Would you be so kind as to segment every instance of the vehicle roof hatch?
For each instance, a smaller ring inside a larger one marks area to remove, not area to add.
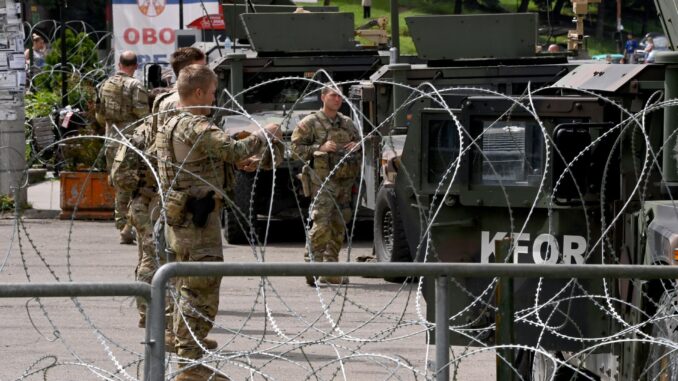
[[[519,14],[488,14],[454,15],[416,16],[407,17],[406,21],[419,57],[428,61],[443,60],[452,60],[470,58],[518,58],[535,56],[537,36],[537,13],[521,13]]]
[[[632,80],[645,69],[648,65],[635,65],[629,64],[625,65],[611,64],[585,64],[577,67],[553,85],[557,86],[597,91],[615,92]]]
[[[670,49],[677,50],[678,45],[678,5],[675,0],[654,0],[658,12],[659,18],[665,33],[670,43]]]
[[[321,12],[317,13],[257,13],[241,14],[248,38],[253,48],[258,54],[285,53],[350,52],[361,51],[354,39],[354,14],[347,12]]]

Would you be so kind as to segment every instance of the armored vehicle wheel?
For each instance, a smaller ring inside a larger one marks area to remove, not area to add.
[[[516,367],[522,378],[526,380],[537,381],[542,381],[551,380],[555,381],[568,380],[599,380],[600,378],[584,369],[579,369],[579,373],[565,366],[561,365],[556,368],[556,363],[546,355],[536,351],[520,350],[518,352]],[[561,352],[549,352],[560,361],[566,360]]]
[[[664,292],[659,302],[659,306],[652,325],[652,336],[656,343],[652,343],[649,348],[648,356],[645,368],[648,380],[674,380],[678,378],[678,355],[669,343],[674,343],[678,338],[678,322],[676,322],[675,315],[678,310],[678,295],[674,289]]]
[[[377,195],[374,216],[374,249],[376,258],[380,262],[412,262],[410,252],[401,218],[396,205],[395,194],[392,187],[382,186]],[[402,282],[405,278],[385,278],[386,281]]]
[[[251,243],[251,233],[253,230],[256,235],[257,225],[257,212],[255,206],[250,207],[251,194],[253,188],[252,177],[242,172],[236,172],[235,181],[234,204],[240,210],[237,212],[231,208],[227,209],[225,224],[225,238],[229,244],[238,245],[244,245]]]

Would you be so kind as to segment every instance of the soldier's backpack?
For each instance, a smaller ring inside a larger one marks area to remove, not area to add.
[[[139,174],[139,170],[142,165],[142,160],[139,153],[125,144],[121,144],[116,153],[114,162],[111,168],[110,177],[112,184],[116,190],[127,192],[133,192],[137,190],[140,178]],[[131,145],[143,152],[145,148],[145,140],[143,134],[135,134],[130,139]]]
[[[131,110],[130,90],[126,88],[127,82],[124,77],[117,75],[105,81],[101,86],[98,93],[97,106],[97,112],[104,117],[106,121],[113,122],[121,121],[124,116],[129,114]]]

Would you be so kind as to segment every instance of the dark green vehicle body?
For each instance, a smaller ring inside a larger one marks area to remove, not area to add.
[[[321,108],[318,92],[320,85],[330,80],[337,82],[357,81],[366,79],[388,61],[388,55],[375,49],[357,46],[353,37],[353,14],[336,12],[314,12],[318,9],[328,11],[332,7],[308,8],[313,14],[291,14],[296,7],[271,6],[259,6],[260,12],[239,14],[239,20],[249,45],[229,50],[209,64],[218,75],[218,105],[235,110],[216,116],[227,130],[235,133],[242,130],[253,132],[258,128],[252,120],[265,124],[270,122],[281,123],[286,145],[296,125],[305,116]],[[302,220],[303,214],[307,212],[309,199],[303,197],[301,185],[296,176],[304,163],[293,158],[287,148],[284,161],[275,173],[275,185],[272,172],[246,173],[236,172],[235,204],[246,216],[240,225],[247,226],[268,218],[272,190],[274,195],[270,216],[272,220]],[[229,223],[228,240],[232,243],[247,243],[253,237],[238,226]],[[233,10],[232,6],[224,5],[225,19],[231,17],[228,12]],[[351,114],[347,106],[341,111]],[[225,92],[232,94],[237,104]],[[323,29],[334,32],[322,34]],[[251,117],[239,115],[247,112]],[[246,8],[239,6],[240,12]]]
[[[391,189],[390,210],[399,214],[391,227],[393,247],[406,246],[398,255],[384,257],[391,261],[495,263],[495,242],[509,236],[514,244],[508,260],[515,263],[622,264],[674,265],[673,249],[678,247],[678,215],[674,212],[670,194],[675,198],[676,173],[673,161],[675,142],[675,109],[657,110],[641,115],[648,140],[621,110],[637,113],[666,89],[668,98],[675,96],[671,65],[611,65],[569,61],[564,56],[541,55],[524,56],[524,48],[518,43],[513,52],[502,45],[501,55],[462,60],[464,46],[428,50],[427,65],[396,64],[382,67],[364,87],[361,108],[365,115],[366,132],[379,124],[384,138],[369,147],[376,158],[395,147],[391,140],[404,140],[394,160],[397,175],[392,183],[375,169],[366,176],[377,179],[369,186],[376,206],[382,189]],[[517,319],[514,326],[516,344],[575,353],[626,327],[619,319],[633,326],[667,306],[667,293],[674,288],[671,281],[594,280],[590,281],[515,279],[514,300]],[[455,279],[450,282],[451,344],[467,346],[493,345],[496,303],[494,279]],[[596,375],[606,373],[616,379],[638,379],[647,367],[648,347],[636,342],[601,346],[583,363],[575,364]],[[423,280],[428,320],[434,321],[433,280]],[[514,15],[493,15],[472,23],[479,32],[492,27],[482,24]],[[676,339],[649,324],[638,329],[655,336]],[[445,16],[448,24],[463,25],[464,16]],[[647,143],[658,157],[652,157],[643,172]],[[418,88],[430,94],[413,101],[420,94],[397,84]],[[381,217],[375,213],[375,235]],[[604,102],[599,95],[616,103]],[[677,313],[669,308],[665,314]]]

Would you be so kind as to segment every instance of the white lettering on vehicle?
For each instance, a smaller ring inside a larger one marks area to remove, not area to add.
[[[574,235],[563,235],[562,240],[562,246],[559,245],[558,239],[554,236],[550,234],[539,234],[530,245],[531,237],[529,233],[513,233],[512,238],[514,243],[513,252],[513,263],[519,263],[522,256],[531,254],[532,260],[535,264],[554,264],[558,263],[571,264],[584,264],[584,255],[587,250],[587,243],[585,237]],[[481,263],[491,263],[490,257],[495,256],[495,241],[504,239],[509,234],[505,232],[496,232],[490,239],[491,233],[487,231],[481,231]],[[562,261],[558,261],[561,257],[561,247],[562,247]]]

